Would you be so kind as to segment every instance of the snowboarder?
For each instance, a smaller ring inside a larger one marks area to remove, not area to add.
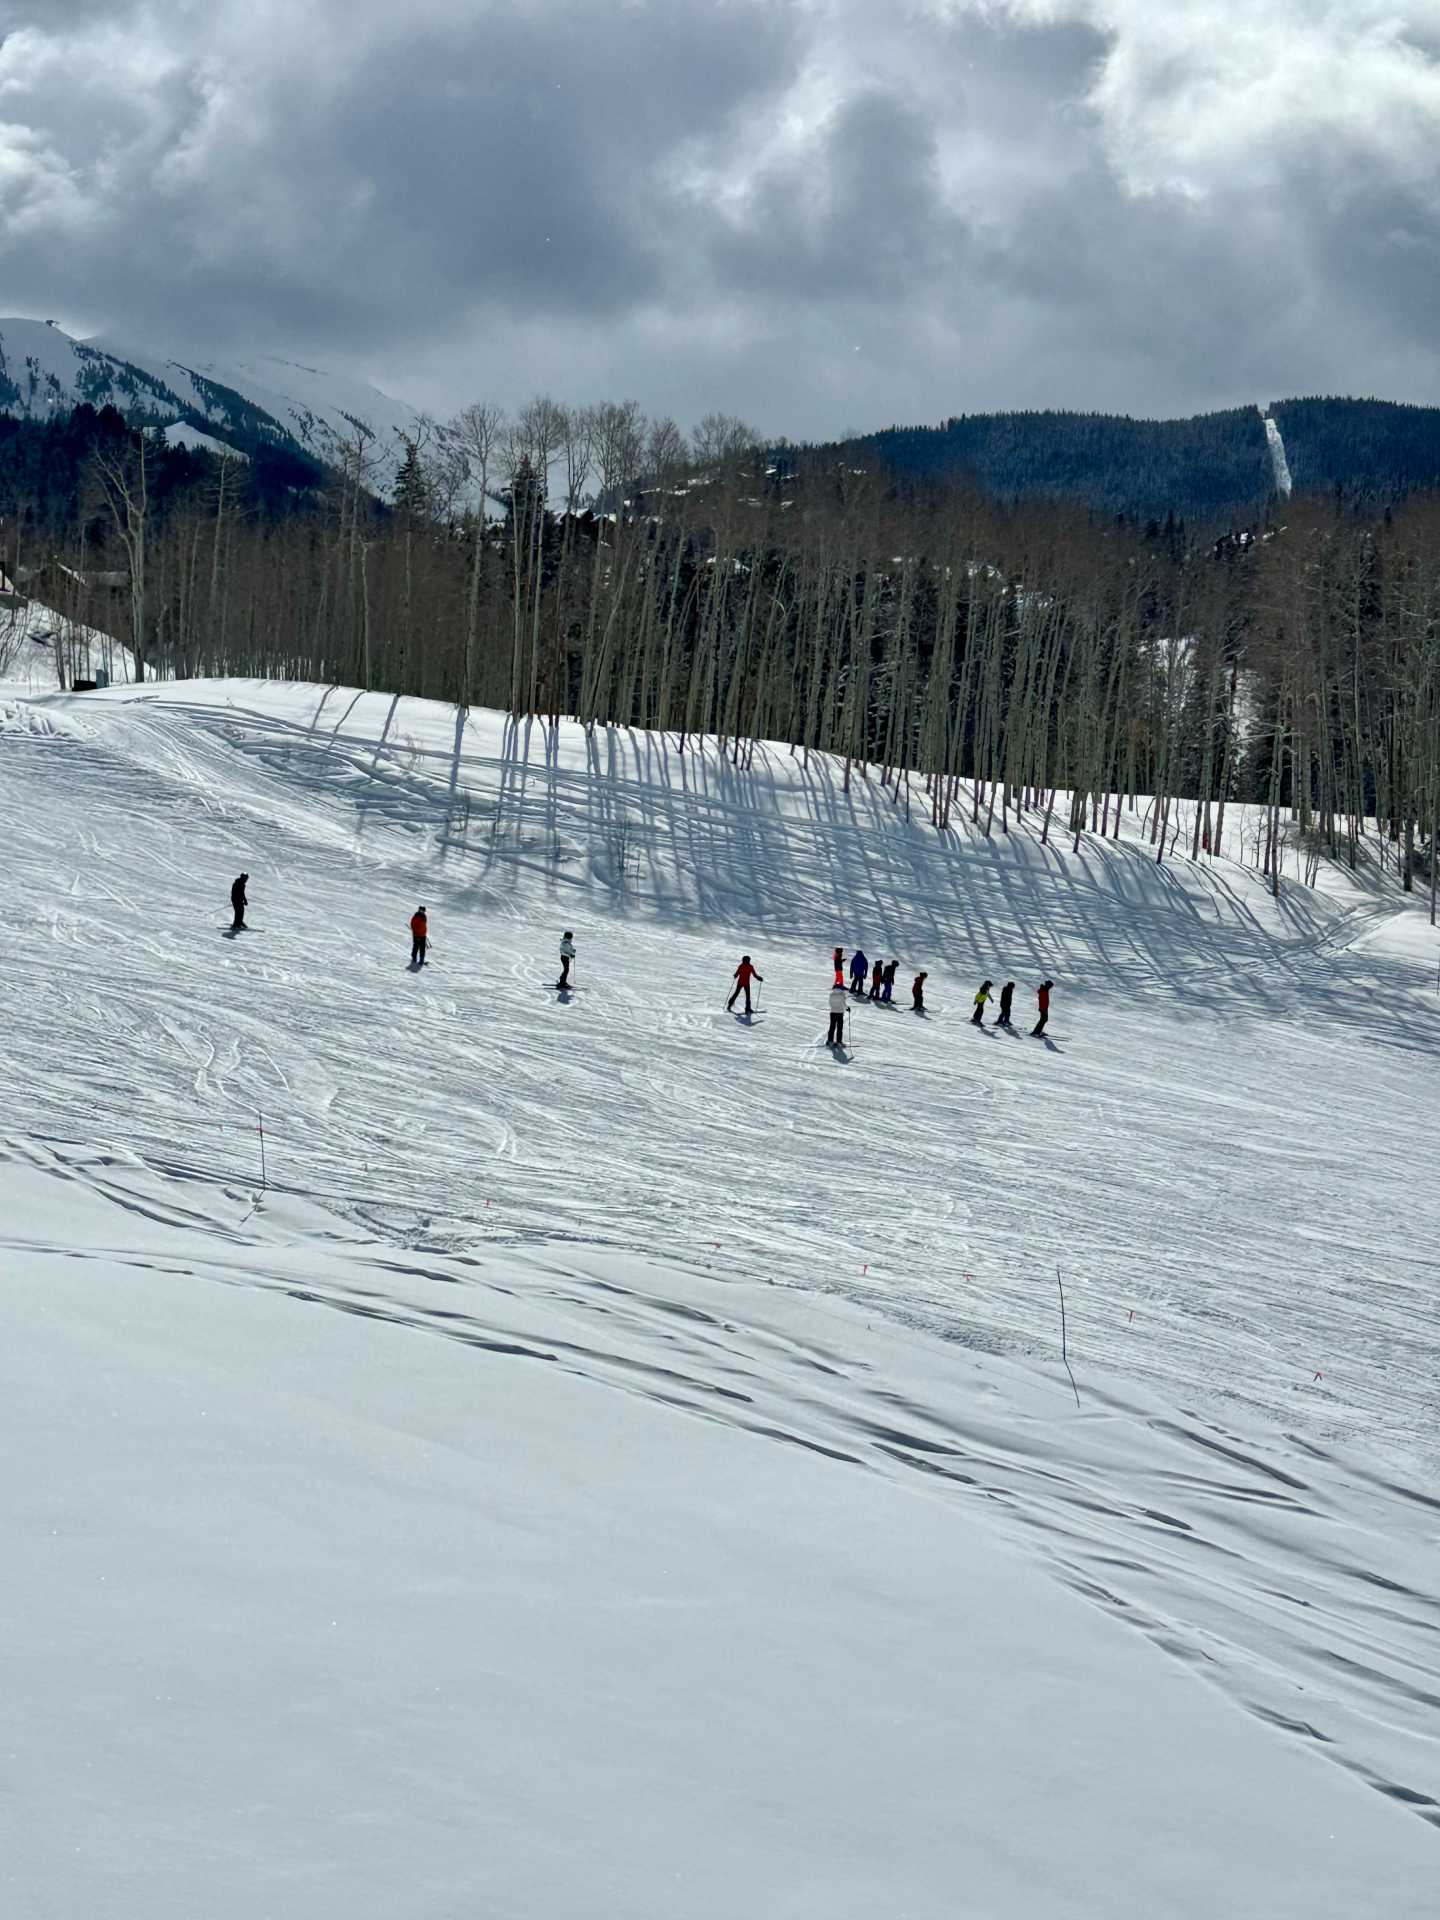
[[[1038,1021],[1031,1031],[1031,1037],[1044,1035],[1048,1018],[1050,995],[1054,982],[1048,979],[1038,986],[1037,993]]]
[[[576,955],[576,947],[572,932],[566,929],[562,935],[560,946],[561,968],[560,977],[556,984],[557,990],[566,990],[569,986],[569,976],[571,964]]]
[[[877,959],[873,965],[869,997],[871,1001],[878,1001],[880,997],[884,973],[883,963]]]
[[[1000,1007],[997,1024],[1008,1028],[1012,1026],[1011,1013],[1015,985],[1014,981],[1009,981],[1001,988],[1000,999]]]
[[[857,948],[852,957],[849,970],[850,974],[851,992],[857,996],[863,996],[865,989],[865,983],[869,970],[869,963],[862,949]]]
[[[842,982],[838,980],[829,993],[829,1025],[826,1044],[831,1048],[842,1046],[844,1037],[844,1022],[849,1001]]]
[[[972,1015],[972,1024],[983,1026],[983,1015],[984,1009],[991,996],[991,988],[993,983],[987,979],[982,984],[975,997],[974,1011]]]
[[[883,968],[881,999],[883,1003],[890,1003],[892,999],[896,974],[898,970],[898,960],[892,960]]]
[[[843,988],[844,982],[844,959],[842,947],[836,946],[833,952],[834,982],[835,986]]]
[[[912,985],[912,1010],[919,1012],[924,1012],[924,984],[929,975],[924,970],[916,975]]]
[[[411,967],[417,968],[425,964],[428,941],[428,922],[425,908],[421,904],[412,916],[409,924],[412,937]]]
[[[233,913],[232,932],[246,930],[245,914],[247,906],[246,884],[248,880],[248,873],[242,872],[232,884],[230,895]]]
[[[750,986],[752,980],[763,983],[763,976],[759,975],[747,953],[742,959],[733,976],[737,983],[727,1003],[727,1011],[733,1008],[736,1000],[743,991],[745,1002],[745,1012],[747,1016],[752,1012]]]

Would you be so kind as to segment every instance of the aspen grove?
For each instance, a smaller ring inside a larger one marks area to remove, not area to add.
[[[1280,889],[1282,843],[1302,862],[1362,859],[1368,819],[1399,886],[1436,888],[1433,848],[1440,800],[1440,496],[1422,493],[1370,508],[1322,496],[1286,501],[1282,524],[1208,528],[1110,518],[1064,503],[1005,504],[955,482],[898,483],[880,467],[764,444],[738,420],[711,415],[691,437],[623,402],[578,409],[539,399],[512,418],[480,403],[407,444],[393,504],[371,492],[375,442],[358,432],[324,490],[302,509],[264,514],[249,503],[240,462],[205,457],[209,477],[147,514],[145,438],[134,434],[128,467],[112,451],[94,461],[90,494],[67,525],[42,525],[21,500],[11,520],[27,544],[73,562],[54,601],[61,618],[108,626],[150,675],[281,677],[432,697],[532,717],[718,738],[739,765],[761,739],[831,754],[944,831],[958,815],[990,834],[1034,810],[1045,834],[1117,836],[1123,812],[1143,809],[1156,859],[1224,853],[1252,859]],[[131,591],[98,608],[83,584],[95,554],[127,571]],[[1226,804],[1244,801],[1251,826],[1244,846]]]

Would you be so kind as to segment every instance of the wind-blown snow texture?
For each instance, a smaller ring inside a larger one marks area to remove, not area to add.
[[[16,1663],[23,1843],[2,1863],[26,1913],[215,1914],[683,1913],[1430,1914],[1440,1854],[1435,1459],[1434,939],[1420,914],[1365,888],[1271,898],[1240,866],[1157,865],[1144,845],[1040,848],[1037,827],[940,839],[878,786],[774,748],[746,770],[648,735],[516,732],[496,717],[311,687],[195,682],[8,703],[31,718],[0,730],[3,1354],[7,1534],[26,1543],[0,1644]],[[931,1014],[857,1007],[849,1059],[820,1048],[834,940],[929,969]],[[967,1000],[982,975],[1019,980],[1020,1035],[970,1029]],[[741,950],[767,975],[753,1023],[722,1012]],[[1065,1268],[1078,1412],[1058,1356],[1055,1265]],[[1056,978],[1051,1045],[1027,1037],[1034,979]],[[229,879],[249,869],[253,933],[227,940]],[[410,974],[406,920],[425,901],[435,966]],[[559,932],[580,942],[576,996],[552,991]],[[261,1107],[272,1193],[253,1198]]]

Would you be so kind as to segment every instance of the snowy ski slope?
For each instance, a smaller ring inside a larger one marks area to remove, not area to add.
[[[213,1406],[250,1518],[230,1531],[184,1474],[173,1493],[211,1600],[231,1563],[279,1567],[318,1518],[270,1510],[269,1422],[331,1489],[332,1577],[380,1583],[396,1616],[347,1631],[334,1682],[348,1703],[405,1611],[378,1539],[408,1539],[423,1564],[463,1514],[473,1559],[438,1576],[508,1648],[540,1608],[571,1702],[509,1773],[513,1816],[484,1880],[462,1848],[412,1911],[441,1916],[464,1887],[536,1912],[573,1912],[584,1872],[527,1908],[555,1743],[573,1756],[574,1690],[619,1658],[645,1756],[575,1761],[567,1790],[618,1875],[596,1912],[1355,1913],[1432,1911],[1440,1816],[1436,1448],[1435,941],[1422,914],[1359,882],[1271,897],[1246,868],[1155,863],[1145,844],[1041,848],[1037,825],[941,838],[878,785],[774,748],[745,767],[647,735],[512,730],[498,717],[334,689],[227,681],[0,700],[0,1001],[12,1425],[34,1434],[36,1385],[102,1349],[112,1422],[75,1450],[62,1505],[118,1433],[141,1482],[168,1473],[178,1426],[137,1405]],[[771,1621],[787,1650],[663,1638],[665,1679],[555,1610],[577,1472],[624,1551],[576,1576],[580,1619],[598,1590],[649,1621],[702,1561],[723,1618]],[[390,1809],[355,1857],[352,1913],[395,1913],[378,1891],[426,1841],[423,1782],[479,1766],[472,1724],[411,1715],[414,1673],[363,1705],[375,1741],[400,1741],[409,1787],[367,1776],[359,1800]],[[714,1796],[805,1713],[776,1677],[806,1643],[800,1561],[831,1595],[807,1700],[824,1699],[768,1793],[795,1833],[790,1854],[758,1806]],[[929,970],[929,1013],[857,1007],[848,1057],[820,1048],[834,941]],[[640,1879],[622,1830],[644,1786],[695,1846],[728,1852],[671,1898],[685,1849],[665,1841]],[[296,1875],[233,1909],[326,1912],[319,1853],[287,1826]],[[487,1712],[460,1608],[445,1598],[433,1654],[474,1714]],[[1019,981],[1020,1034],[972,1031],[967,1003],[981,976]],[[915,1781],[903,1797],[830,1778],[826,1754],[848,1742]],[[487,1592],[517,1526],[549,1541],[555,1565]],[[724,1014],[730,971],[747,950],[766,978],[753,1022]],[[430,910],[434,967],[410,974],[405,921],[419,900]],[[1055,1733],[1060,1771],[1001,1742],[1016,1721]],[[37,1572],[33,1598],[89,1633],[88,1605]],[[1065,1271],[1078,1412],[1058,1356],[1055,1266]],[[1050,1045],[1027,1037],[1034,980],[1057,980]],[[249,869],[252,933],[227,939],[229,880]],[[561,928],[580,942],[575,996],[552,991]],[[254,1572],[256,1618],[283,1622],[282,1591]],[[263,1109],[271,1194],[256,1206],[256,1112]],[[1112,1817],[1140,1847],[1111,1854],[1093,1830]],[[874,1689],[853,1712],[846,1679],[867,1662]],[[632,1534],[653,1491],[664,1541]],[[531,1472],[531,1516],[500,1513]],[[71,1462],[63,1417],[46,1461]],[[151,1567],[125,1586],[143,1615]],[[535,1704],[500,1714],[512,1741]]]

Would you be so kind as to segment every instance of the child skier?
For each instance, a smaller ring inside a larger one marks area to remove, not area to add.
[[[892,999],[896,974],[898,970],[898,960],[892,960],[883,968],[881,999],[883,1003],[890,1003]]]
[[[843,989],[844,981],[844,959],[842,947],[836,946],[833,952],[834,985]]]
[[[752,1012],[751,1001],[750,984],[752,980],[763,983],[763,976],[759,975],[747,953],[742,959],[733,976],[737,983],[727,1003],[727,1011],[733,1008],[736,1000],[743,990],[745,1004],[745,1012],[747,1016]]]
[[[981,1027],[984,1023],[983,1018],[984,1008],[991,996],[991,988],[993,983],[987,979],[982,984],[975,997],[974,1010],[971,1023]]]
[[[912,1010],[919,1012],[924,1012],[924,985],[928,975],[924,970],[916,975],[912,985]]]
[[[1052,980],[1046,979],[1037,989],[1038,1020],[1031,1032],[1031,1037],[1044,1035],[1048,1018],[1051,990],[1054,984]]]
[[[849,970],[850,974],[851,992],[857,996],[863,996],[865,989],[865,982],[869,969],[869,963],[862,949],[857,948],[852,957]]]
[[[872,1002],[880,999],[884,972],[883,963],[877,959],[873,965],[869,997]]]
[[[412,937],[411,967],[417,968],[425,964],[426,952],[428,941],[428,923],[425,908],[421,904],[412,916],[409,923]]]
[[[848,997],[842,984],[838,980],[829,993],[829,1025],[826,1044],[832,1048],[842,1046],[844,1037],[844,1024],[848,1003]]]
[[[1015,988],[1014,981],[1009,981],[1001,988],[1000,1001],[1000,1007],[997,1024],[1008,1028],[1012,1026],[1011,1015],[1011,1010]]]
[[[570,966],[576,955],[576,945],[571,930],[564,930],[560,945],[561,970],[559,979],[556,984],[556,990],[568,990]]]

